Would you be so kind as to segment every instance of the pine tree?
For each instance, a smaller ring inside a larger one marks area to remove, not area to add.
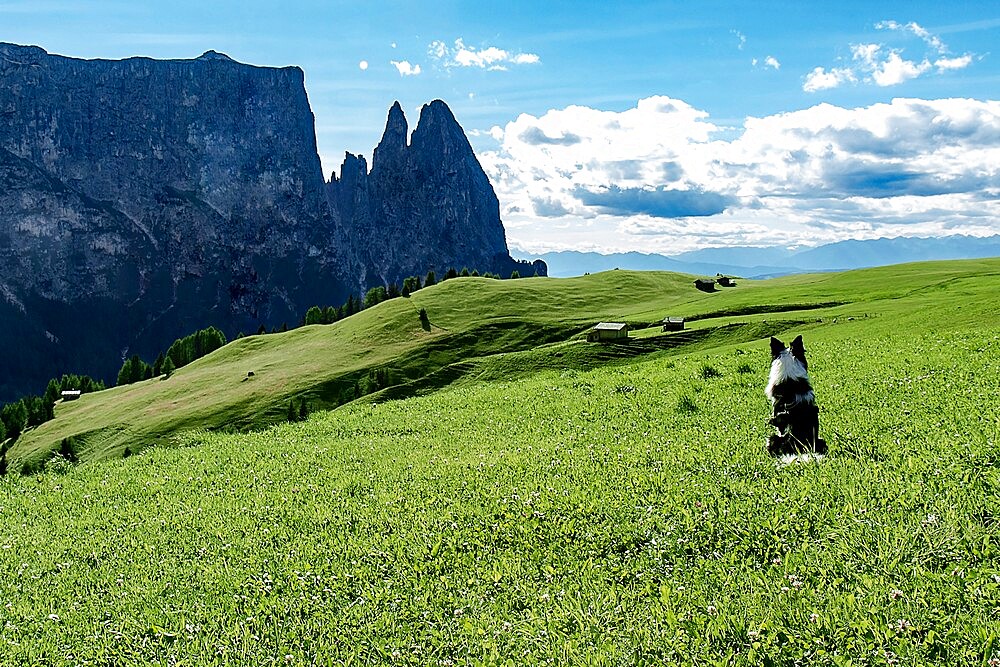
[[[133,370],[133,362],[131,358],[125,360],[118,374],[116,384],[118,386],[122,386],[132,382]]]
[[[75,444],[72,438],[71,437],[62,439],[60,446],[59,453],[66,461],[74,462],[78,461]]]
[[[153,369],[153,377],[159,377],[163,372],[163,366],[165,359],[162,351],[157,357],[154,362]]]
[[[445,279],[450,279],[458,277],[458,273],[454,267],[450,268],[446,274]]]
[[[519,279],[520,277],[519,271],[518,273],[517,269],[513,270],[511,274],[510,279]]]
[[[429,270],[425,278],[424,282],[424,286],[429,287],[436,284],[436,276],[434,270]]]
[[[265,335],[267,332],[266,328],[264,324],[261,324],[257,332],[257,335]]]
[[[468,277],[470,276],[470,272],[468,268],[464,266],[460,274],[461,277]]]
[[[425,308],[421,308],[419,312],[419,317],[422,328],[428,331],[430,330],[430,325],[429,318],[427,312]]]
[[[290,400],[288,406],[287,421],[292,422],[297,421],[298,416],[298,412],[295,407],[294,400]]]
[[[331,324],[335,322],[339,319],[338,309],[332,306],[328,306],[323,313],[324,324]]]
[[[163,363],[162,372],[165,378],[169,378],[173,373],[175,369],[174,363],[171,358],[167,357]]]
[[[48,384],[43,398],[46,411],[46,420],[51,420],[54,416],[54,406],[57,400],[61,399],[61,384],[57,379],[51,379]],[[0,440],[4,439],[0,436]]]
[[[303,421],[307,419],[309,412],[307,403],[304,399],[300,405],[298,413],[298,417],[299,421]]]
[[[400,287],[395,283],[390,284],[387,290],[387,299],[397,298],[401,296]]]
[[[28,426],[37,426],[45,422],[49,419],[49,412],[43,398],[38,396],[27,396],[22,399],[27,411],[28,417],[27,422]]]
[[[0,418],[3,422],[6,430],[7,436],[15,441],[27,425],[27,411],[22,400],[16,402],[5,405],[0,413]]]
[[[407,296],[412,293],[421,289],[421,285],[419,276],[412,276],[405,279],[403,283],[402,294],[403,296]]]

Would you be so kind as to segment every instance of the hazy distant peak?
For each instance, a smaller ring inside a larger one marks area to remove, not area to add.
[[[226,54],[212,50],[208,50],[198,57],[197,60],[204,61],[214,60],[215,61],[237,62]]]

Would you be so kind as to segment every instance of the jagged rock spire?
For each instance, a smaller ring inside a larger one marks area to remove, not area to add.
[[[403,155],[407,146],[408,125],[400,103],[396,100],[389,111],[385,129],[382,137],[378,145],[374,150],[372,164],[374,170],[380,162],[390,161],[395,162]]]

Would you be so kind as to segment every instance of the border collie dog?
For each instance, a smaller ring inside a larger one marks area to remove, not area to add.
[[[772,403],[773,415],[769,422],[776,430],[776,434],[769,436],[767,441],[768,451],[772,456],[784,457],[812,453],[823,455],[827,453],[826,441],[819,437],[818,410],[807,370],[808,366],[801,336],[797,336],[787,348],[784,343],[773,337],[770,340],[772,359],[769,380],[765,393]]]

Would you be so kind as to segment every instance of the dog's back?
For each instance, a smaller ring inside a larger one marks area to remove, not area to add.
[[[818,435],[818,408],[815,403],[815,396],[810,382],[802,337],[798,336],[788,347],[774,337],[770,338],[772,362],[768,385],[765,392],[772,403],[773,414],[769,423],[775,427],[776,433],[768,438],[768,450],[771,455],[778,456],[806,452],[827,453],[826,442]]]

